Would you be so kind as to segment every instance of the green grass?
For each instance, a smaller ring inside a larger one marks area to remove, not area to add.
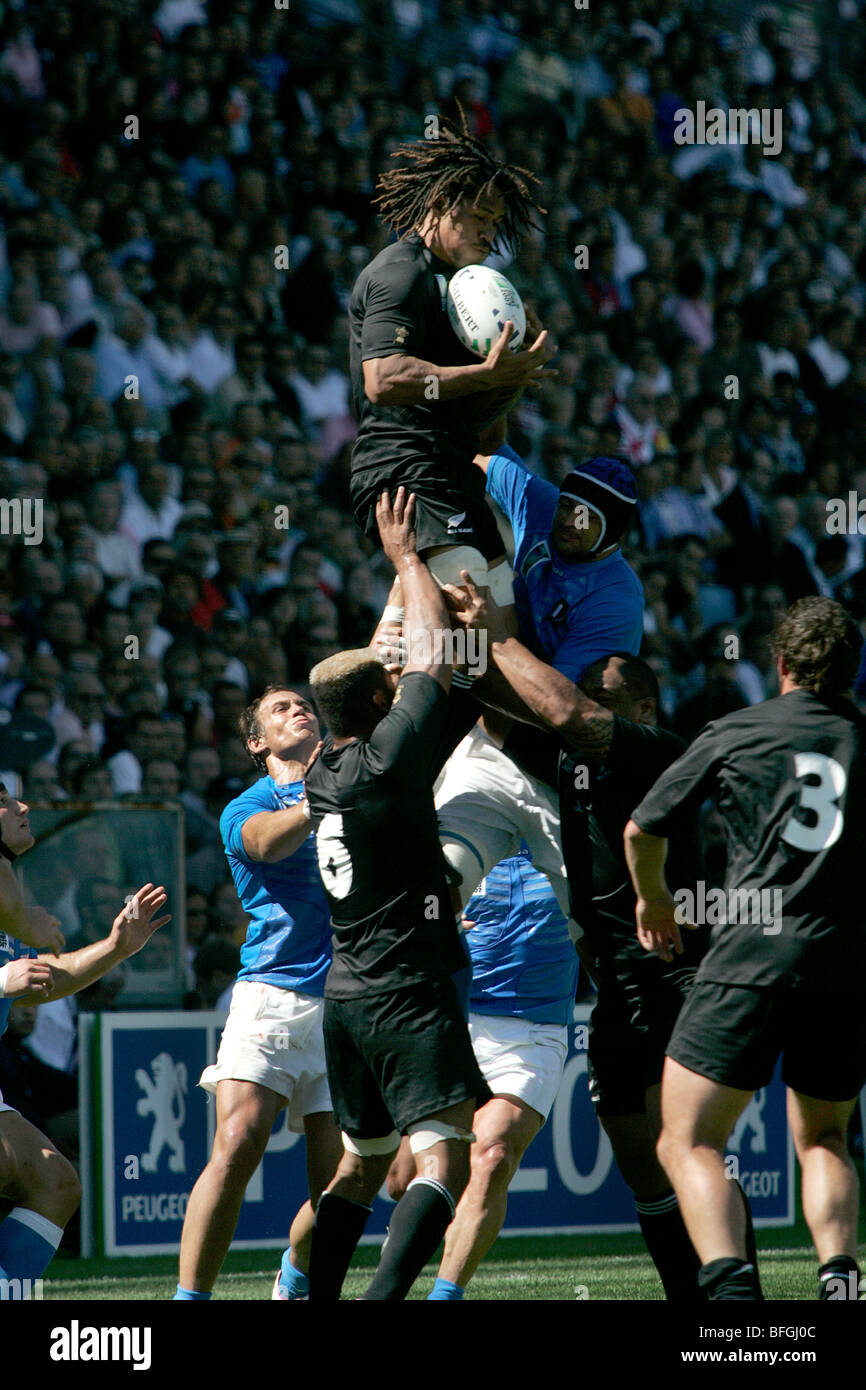
[[[490,1301],[528,1300],[575,1301],[584,1287],[588,1300],[659,1300],[663,1296],[659,1282],[639,1234],[604,1236],[502,1238],[479,1269],[468,1290],[467,1299]],[[54,1260],[43,1288],[45,1300],[167,1300],[173,1295],[178,1265],[173,1256],[128,1259]],[[758,1232],[762,1281],[767,1299],[813,1300],[817,1263],[802,1221],[792,1228]],[[269,1300],[278,1252],[231,1252],[215,1291],[215,1300]],[[360,1295],[378,1259],[378,1247],[362,1247],[357,1254],[343,1292],[347,1300]],[[433,1263],[424,1270],[409,1298],[425,1299],[436,1274]]]

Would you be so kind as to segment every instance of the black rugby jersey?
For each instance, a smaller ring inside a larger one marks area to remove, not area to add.
[[[713,925],[710,949],[697,978],[724,983],[759,986],[803,983],[848,994],[866,994],[866,943],[861,866],[866,838],[866,763],[864,759],[864,718],[844,699],[823,700],[805,690],[797,690],[708,724],[684,755],[664,773],[633,813],[634,822],[650,834],[668,836],[675,814],[696,810],[704,799],[713,796],[725,826],[728,859],[723,919]]]
[[[364,485],[364,475],[391,471],[398,477],[400,465],[428,458],[451,457],[465,460],[471,468],[480,432],[496,418],[502,407],[500,393],[485,391],[444,401],[433,396],[415,404],[397,406],[373,405],[364,393],[362,362],[399,353],[441,366],[460,366],[481,361],[460,343],[448,320],[445,304],[446,285],[457,270],[433,254],[416,232],[384,248],[361,273],[353,289],[350,304],[350,366],[353,406],[360,425],[352,459],[353,491]]]
[[[423,672],[409,672],[399,683],[392,707],[368,740],[355,740],[336,749],[329,738],[305,780],[312,815],[322,818],[316,834],[319,866],[332,917],[334,957],[324,988],[325,997],[342,999],[379,993],[432,978],[449,977],[466,966],[468,959],[450,902],[444,857],[440,847],[432,786],[444,761],[477,717],[478,705],[456,692],[450,699],[435,679]]]

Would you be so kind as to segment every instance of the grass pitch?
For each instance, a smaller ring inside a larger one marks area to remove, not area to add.
[[[557,1236],[500,1238],[469,1286],[465,1301],[663,1300],[661,1284],[638,1234],[598,1236]],[[166,1301],[174,1295],[178,1261],[172,1256],[131,1259],[54,1260],[44,1285],[44,1301],[77,1300]],[[757,1232],[765,1297],[774,1300],[814,1300],[817,1263],[805,1226],[800,1222],[793,1228]],[[279,1252],[242,1251],[230,1253],[214,1294],[214,1300],[269,1301]],[[344,1289],[344,1298],[353,1299],[362,1293],[378,1260],[378,1246],[360,1247]],[[410,1295],[410,1300],[425,1300],[435,1278],[436,1264],[428,1265]]]

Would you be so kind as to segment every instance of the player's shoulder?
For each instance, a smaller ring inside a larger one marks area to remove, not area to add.
[[[420,669],[409,669],[403,673],[396,688],[389,714],[400,711],[416,713],[441,707],[445,708],[448,704],[448,695],[438,680],[427,671]]]
[[[420,280],[429,280],[432,289],[435,285],[429,254],[418,236],[411,236],[403,240],[394,242],[385,247],[374,257],[360,274],[356,283],[354,297],[363,297],[371,285],[407,288]]]
[[[615,562],[610,568],[611,582],[620,586],[627,591],[643,597],[643,585],[638,575],[622,551],[618,549],[612,558]]]
[[[220,827],[223,831],[235,823],[242,816],[248,816],[263,810],[274,809],[274,793],[272,779],[268,775],[256,781],[227,803],[220,816]]]

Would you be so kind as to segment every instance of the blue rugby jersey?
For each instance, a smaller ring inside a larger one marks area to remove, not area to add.
[[[279,862],[267,863],[251,860],[242,845],[242,825],[257,812],[286,809],[304,798],[304,784],[300,781],[279,785],[266,775],[228,804],[220,817],[220,828],[228,861],[242,906],[251,920],[241,952],[241,969],[237,979],[266,983],[321,997],[332,957],[330,916],[319,873],[313,832],[293,855]]]
[[[0,969],[15,960],[30,958],[36,958],[38,952],[14,938],[0,932]],[[5,1032],[8,1022],[9,1013],[14,1000],[7,998],[0,998],[0,1037]]]
[[[521,634],[527,645],[538,656],[577,684],[587,665],[617,649],[638,654],[642,637],[644,600],[642,585],[619,549],[600,561],[577,563],[564,561],[551,551],[549,535],[559,498],[559,488],[532,473],[512,448],[504,444],[491,458],[487,474],[487,491],[509,519],[515,540],[514,589]]]
[[[463,936],[472,958],[473,976],[469,1011],[483,1014],[520,1017],[534,1023],[567,1024],[571,1019],[578,974],[578,958],[567,931],[567,924],[548,879],[534,868],[525,845],[519,854],[497,864],[486,877],[465,908],[465,917],[476,925]]]

